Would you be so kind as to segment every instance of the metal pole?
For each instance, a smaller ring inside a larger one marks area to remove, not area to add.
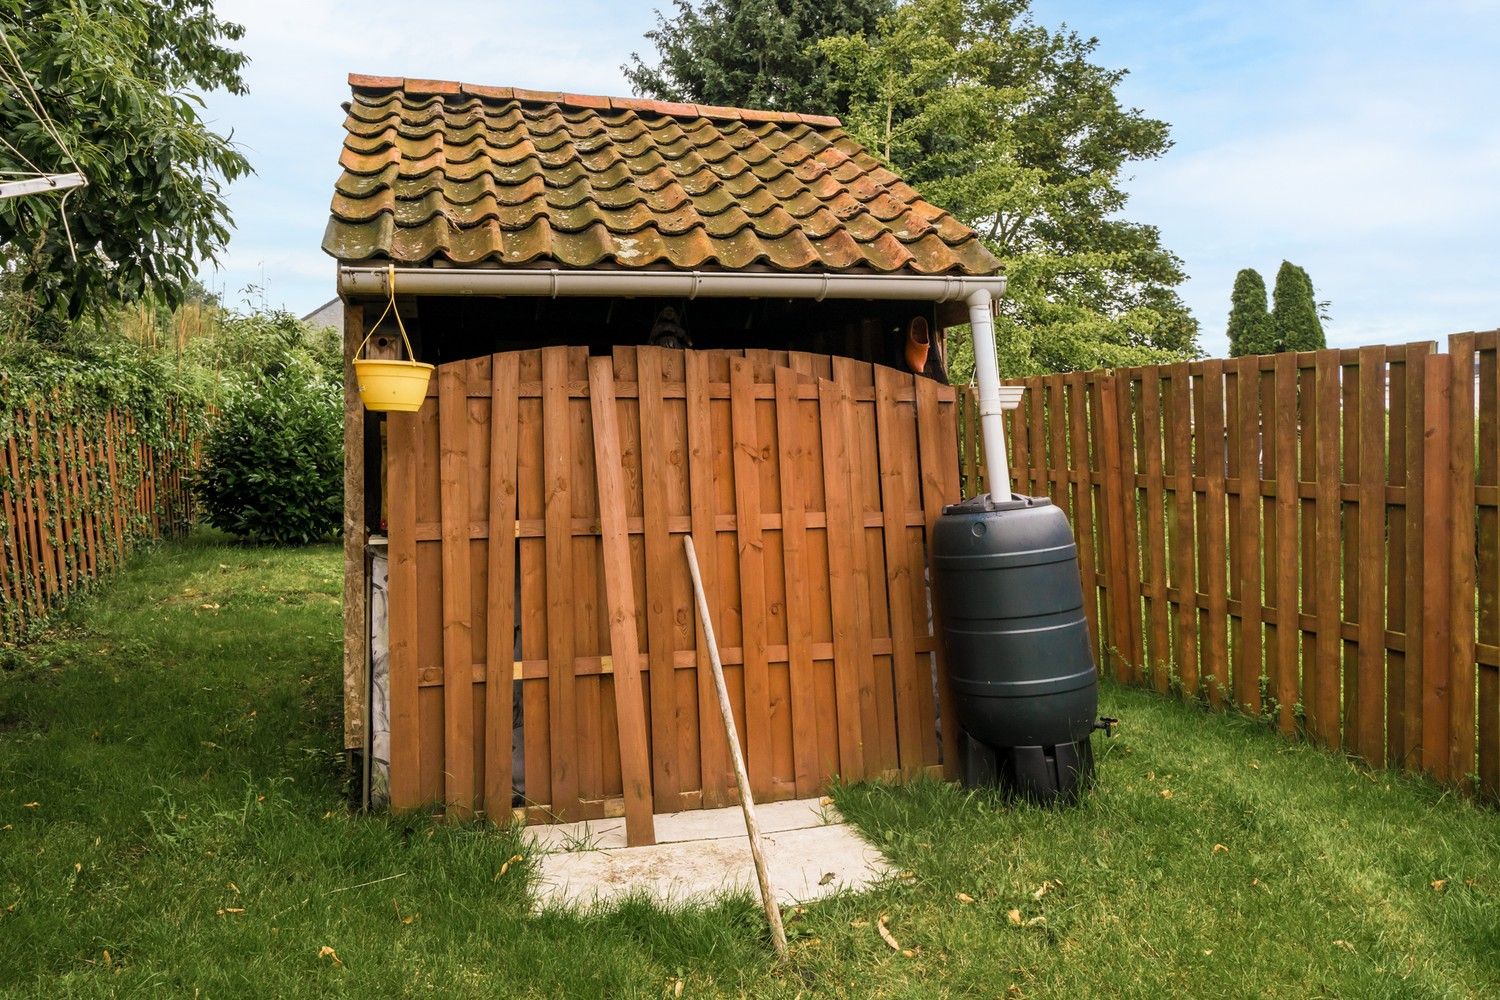
[[[34,194],[64,191],[85,186],[87,182],[81,172],[57,175],[50,175],[16,181],[0,182],[0,200]]]
[[[701,577],[691,534],[684,535],[684,544],[700,619],[704,630],[704,635],[739,790],[740,800],[762,900],[777,955],[782,960],[788,958],[788,947],[779,909],[762,852],[761,839],[747,772],[741,751]]]

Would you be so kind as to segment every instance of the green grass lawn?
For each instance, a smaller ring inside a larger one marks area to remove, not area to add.
[[[521,849],[515,833],[415,819],[362,818],[347,812],[340,740],[340,553],[330,547],[293,551],[240,548],[206,534],[138,556],[128,570],[66,613],[50,635],[23,650],[0,652],[0,994],[25,997],[148,993],[175,996],[676,997],[725,996],[784,997],[1500,997],[1500,816],[1415,780],[1366,771],[1329,753],[1289,744],[1250,720],[1213,715],[1139,692],[1106,686],[1103,709],[1124,723],[1102,750],[1100,787],[1076,809],[1014,808],[940,784],[839,789],[838,805],[907,873],[869,894],[836,898],[788,914],[794,957],[783,969],[771,962],[760,918],[749,896],[671,915],[636,902],[604,915],[529,914],[528,863],[501,866]],[[881,914],[909,956],[890,950],[875,932]]]

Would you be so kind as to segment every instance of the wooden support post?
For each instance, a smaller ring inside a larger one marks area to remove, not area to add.
[[[608,357],[590,357],[588,364],[590,397],[605,584],[624,801],[627,845],[636,846],[655,844],[650,762],[641,675],[641,659],[636,622],[635,588],[631,568],[612,360]]]
[[[343,610],[344,614],[343,660],[344,714],[344,744],[347,750],[366,749],[366,728],[369,654],[366,562],[364,441],[366,414],[359,396],[357,380],[352,363],[365,334],[363,306],[358,303],[344,302],[344,505],[343,528],[344,560]]]

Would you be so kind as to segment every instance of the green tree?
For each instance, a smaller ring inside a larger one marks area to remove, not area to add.
[[[688,0],[673,0],[674,14],[656,12],[657,26],[645,36],[656,48],[658,62],[649,64],[636,52],[622,69],[637,93],[661,99],[699,103],[812,112],[840,113],[845,97],[831,88],[826,66],[816,49],[816,42],[830,36],[873,32],[879,18],[892,10],[895,0],[851,0],[830,3],[823,0],[707,0],[696,7]]]
[[[1160,157],[1171,146],[1168,125],[1120,102],[1115,91],[1126,73],[1093,63],[1097,41],[1064,29],[1054,32],[1034,23],[1027,0],[908,0],[880,21],[878,32],[833,37],[820,42],[835,87],[849,94],[846,127],[925,194],[977,230],[1004,262],[1010,285],[997,321],[997,343],[1003,369],[1012,374],[1148,363],[1196,356],[1198,325],[1175,290],[1185,278],[1180,260],[1162,246],[1158,229],[1121,218],[1127,199],[1120,182],[1126,165]]]
[[[1273,292],[1272,316],[1274,323],[1277,351],[1310,351],[1326,348],[1326,340],[1312,283],[1305,269],[1284,260],[1278,271]]]
[[[224,44],[242,38],[243,28],[218,18],[207,0],[0,0],[0,23],[10,47],[0,51],[9,78],[0,75],[0,136],[0,170],[28,170],[27,161],[46,172],[83,171],[90,183],[63,202],[53,195],[0,201],[0,265],[16,277],[4,304],[13,321],[57,331],[61,320],[151,294],[170,307],[183,299],[201,262],[213,259],[228,240],[230,219],[221,186],[249,172],[249,163],[228,138],[212,131],[202,119],[199,92],[221,89],[245,93],[241,72],[248,58]],[[30,95],[28,77],[61,145],[21,98]],[[69,233],[78,254],[73,261]]]
[[[1244,268],[1237,273],[1233,287],[1228,325],[1229,352],[1231,357],[1275,353],[1277,340],[1276,328],[1267,304],[1267,291],[1263,277],[1254,268]]]

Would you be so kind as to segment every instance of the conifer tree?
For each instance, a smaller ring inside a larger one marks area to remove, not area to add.
[[[1253,267],[1238,271],[1233,287],[1228,325],[1228,337],[1231,357],[1271,353],[1276,350],[1276,333],[1272,317],[1267,305],[1267,290],[1262,276]]]
[[[1287,261],[1283,261],[1277,275],[1273,296],[1272,316],[1275,328],[1276,349],[1280,351],[1309,351],[1326,348],[1326,341],[1310,277],[1304,269]]]

